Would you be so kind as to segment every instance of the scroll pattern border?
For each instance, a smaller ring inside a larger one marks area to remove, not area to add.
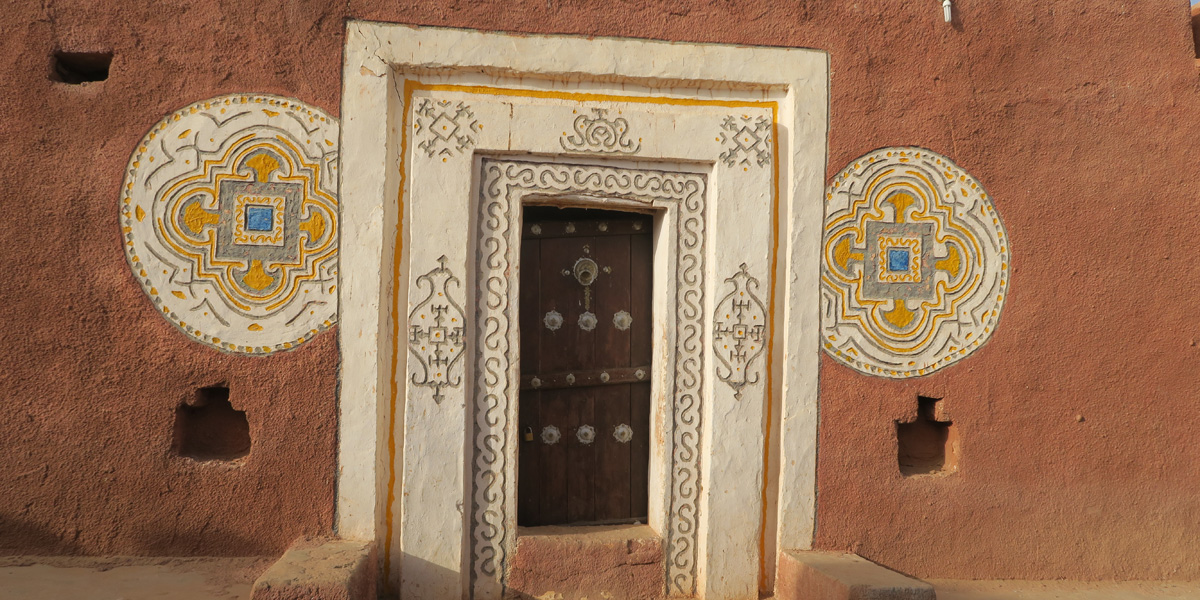
[[[507,503],[506,458],[512,444],[507,429],[516,393],[509,385],[516,375],[509,354],[516,293],[507,275],[514,261],[514,237],[519,234],[519,196],[525,192],[586,193],[645,202],[678,202],[677,231],[675,376],[671,410],[672,436],[670,491],[665,573],[669,596],[694,596],[696,586],[700,480],[700,444],[702,425],[705,245],[705,203],[706,179],[701,175],[647,170],[507,160],[483,159],[481,169],[478,239],[476,381],[473,412],[473,479],[471,533],[471,595],[477,598],[499,597],[504,587],[504,556],[510,544],[511,507]]]

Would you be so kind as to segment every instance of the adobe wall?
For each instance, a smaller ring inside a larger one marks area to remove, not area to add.
[[[1012,240],[1011,289],[998,330],[976,354],[928,377],[896,381],[861,375],[826,357],[822,362],[817,546],[848,550],[917,576],[952,578],[1198,578],[1200,505],[1194,390],[1200,385],[1192,302],[1199,244],[1189,235],[1200,225],[1190,174],[1200,165],[1191,125],[1200,106],[1187,2],[1138,2],[960,0],[955,24],[942,23],[939,2],[698,2],[427,1],[120,3],[74,0],[18,3],[5,13],[9,34],[0,40],[7,81],[0,94],[4,134],[0,154],[10,191],[1,234],[0,279],[8,284],[0,320],[8,355],[0,379],[5,398],[0,469],[0,553],[251,554],[281,552],[298,534],[328,532],[332,524],[336,410],[337,334],[326,332],[297,350],[259,359],[225,354],[190,340],[157,314],[125,263],[117,215],[118,191],[129,154],[147,129],[173,108],[229,92],[262,92],[294,97],[337,115],[345,17],[448,27],[820,48],[832,54],[830,175],[872,148],[919,145],[949,156],[986,186]],[[224,383],[249,420],[254,449],[236,469],[195,464],[170,454],[173,410],[198,387]],[[897,469],[895,421],[915,413],[917,394],[942,398],[962,440],[958,473],[943,477],[903,478]],[[104,83],[74,86],[48,81],[48,54],[55,49],[114,51],[111,75]]]

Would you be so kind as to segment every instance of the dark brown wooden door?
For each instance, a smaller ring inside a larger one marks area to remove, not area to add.
[[[520,289],[521,387],[519,400],[518,523],[524,526],[577,523],[625,522],[645,519],[647,512],[651,350],[652,218],[631,213],[526,208],[523,234]]]

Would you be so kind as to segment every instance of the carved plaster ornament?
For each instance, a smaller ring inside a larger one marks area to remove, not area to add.
[[[1010,249],[1003,221],[980,183],[946,157],[924,148],[883,148],[853,161],[826,187],[821,303],[823,348],[826,353],[860,373],[891,378],[908,378],[926,375],[969,356],[990,338],[998,324],[1009,282]]]
[[[561,432],[556,426],[551,425],[544,427],[540,435],[541,438],[544,444],[549,445],[555,445],[561,438]]]
[[[756,384],[761,379],[756,359],[764,353],[768,334],[766,320],[766,309],[756,293],[760,285],[759,281],[750,275],[746,263],[742,263],[738,272],[725,280],[731,288],[727,295],[719,301],[715,309],[713,339],[715,350],[714,355],[718,361],[716,373],[719,379],[728,384],[735,391],[735,398],[740,399],[743,387]]]
[[[203,100],[165,115],[138,144],[130,157],[120,195],[121,240],[132,273],[159,313],[192,339],[223,351],[258,356],[294,349],[337,323],[338,235],[340,214],[337,195],[339,131],[337,121],[316,107],[278,96],[239,94]]]
[[[415,386],[432,388],[434,402],[440,404],[445,397],[444,390],[448,388],[458,388],[462,382],[461,363],[465,341],[463,323],[464,319],[460,303],[453,299],[461,292],[461,283],[446,266],[447,258],[443,255],[438,260],[438,267],[417,278],[416,284],[419,289],[426,290],[426,297],[413,308],[409,316],[409,348],[414,360],[410,362],[410,380]]]
[[[628,443],[632,440],[633,434],[632,428],[626,424],[620,424],[614,428],[613,437],[620,443]]]
[[[597,316],[590,312],[586,312],[581,314],[578,320],[578,326],[585,331],[590,331],[594,330],[598,322]]]
[[[560,145],[564,150],[610,154],[636,154],[641,148],[641,138],[637,138],[636,144],[629,136],[629,124],[625,118],[607,119],[607,109],[592,108],[594,116],[580,115],[574,120],[571,136],[564,132],[560,140]]]
[[[551,331],[557,331],[563,324],[564,320],[562,315],[554,309],[546,313],[544,317],[543,322],[546,328]]]
[[[725,150],[720,156],[721,161],[728,167],[741,166],[747,169],[751,167],[764,167],[770,164],[772,159],[772,138],[773,124],[770,118],[763,116],[741,115],[740,119],[731,115],[722,122],[720,136]]]
[[[417,137],[422,140],[417,146],[429,156],[452,156],[468,151],[477,144],[477,138],[482,126],[476,118],[470,106],[462,102],[455,103],[451,100],[436,100],[426,97],[415,110],[415,129]]]
[[[629,329],[632,324],[632,316],[626,311],[622,310],[614,314],[613,319],[613,323],[616,328],[621,331],[625,331]]]
[[[577,429],[576,437],[581,444],[588,445],[594,442],[596,433],[594,428],[589,425],[582,425]]]

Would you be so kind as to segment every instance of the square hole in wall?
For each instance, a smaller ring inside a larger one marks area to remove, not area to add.
[[[917,416],[913,422],[897,422],[898,458],[900,472],[906,476],[950,473],[956,470],[958,465],[959,443],[958,431],[952,422],[942,414],[940,405],[941,399],[919,396]]]
[[[109,75],[109,70],[113,56],[112,52],[76,52],[56,51],[52,56],[51,80],[75,85],[106,80]]]
[[[174,428],[173,451],[178,455],[199,460],[232,460],[248,455],[251,443],[246,412],[234,409],[229,402],[229,388],[223,386],[199,388],[191,402],[184,402],[177,408]]]

